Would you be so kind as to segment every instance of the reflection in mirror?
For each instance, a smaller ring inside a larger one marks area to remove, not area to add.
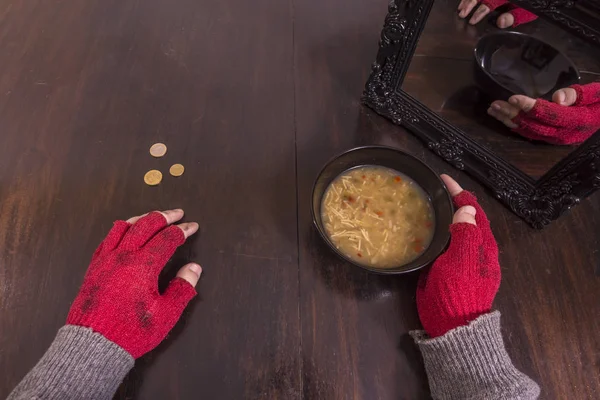
[[[577,82],[582,85],[600,81],[600,48],[591,45],[542,19],[522,18],[518,11],[513,13],[523,24],[515,28],[500,29],[497,25],[505,22],[507,8],[492,11],[477,23],[469,24],[473,15],[480,15],[476,7],[464,20],[458,13],[459,1],[437,0],[434,4],[419,41],[401,89],[461,130],[479,144],[486,147],[533,178],[539,178],[576,148],[576,146],[600,128],[600,93],[587,93],[588,97],[599,96],[598,104],[590,106],[571,105],[578,97],[574,90],[556,91]],[[514,93],[527,94],[531,97],[511,97]],[[539,102],[532,110],[538,98],[545,99],[551,103]],[[599,86],[583,86],[599,91]]]

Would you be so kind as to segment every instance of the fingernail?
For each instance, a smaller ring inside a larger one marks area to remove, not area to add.
[[[512,96],[509,100],[509,103],[514,105],[518,106],[519,102],[518,99],[512,98]]]
[[[559,103],[564,103],[566,99],[566,95],[563,91],[559,91],[558,94]]]
[[[197,264],[192,264],[190,265],[189,265],[188,269],[194,273],[199,277],[201,276],[202,272],[202,268]]]
[[[501,106],[497,104],[492,104],[492,108],[496,110],[501,110]]]

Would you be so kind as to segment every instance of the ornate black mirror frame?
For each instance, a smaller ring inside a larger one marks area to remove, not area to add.
[[[527,175],[486,148],[476,143],[465,134],[402,90],[401,85],[426,22],[434,0],[391,0],[379,43],[379,50],[362,98],[364,104],[395,123],[406,127],[424,141],[430,149],[455,167],[469,173],[492,190],[495,196],[518,215],[535,228],[541,228],[600,188],[600,130],[537,180]],[[535,1],[510,1],[525,8],[600,47],[600,20],[593,16],[598,10],[597,6],[589,0],[571,1],[557,0]]]

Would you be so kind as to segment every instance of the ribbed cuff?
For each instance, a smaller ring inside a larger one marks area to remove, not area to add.
[[[524,400],[537,399],[540,393],[539,386],[533,381],[514,367],[506,351],[500,329],[500,312],[496,311],[481,316],[466,326],[458,327],[437,338],[429,339],[424,331],[414,331],[410,333],[418,344],[423,356],[433,398],[445,400],[461,399],[498,400],[511,399]]]
[[[111,399],[120,384],[126,375],[134,365],[134,358],[123,349],[100,334],[94,333],[91,329],[72,325],[66,325],[60,329],[53,343],[35,367],[30,371],[9,396],[7,400],[24,400],[39,399],[50,400],[59,399],[64,400],[87,399]]]

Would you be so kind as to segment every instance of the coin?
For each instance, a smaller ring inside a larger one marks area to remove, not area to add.
[[[183,165],[181,164],[175,164],[171,166],[169,171],[171,175],[177,177],[181,176],[184,172],[185,169]]]
[[[162,178],[162,174],[160,171],[156,170],[150,170],[145,174],[144,179],[145,183],[150,186],[154,186],[159,184],[161,182]]]
[[[167,151],[167,148],[165,144],[161,143],[154,143],[150,148],[150,154],[154,157],[161,157],[165,155]]]

